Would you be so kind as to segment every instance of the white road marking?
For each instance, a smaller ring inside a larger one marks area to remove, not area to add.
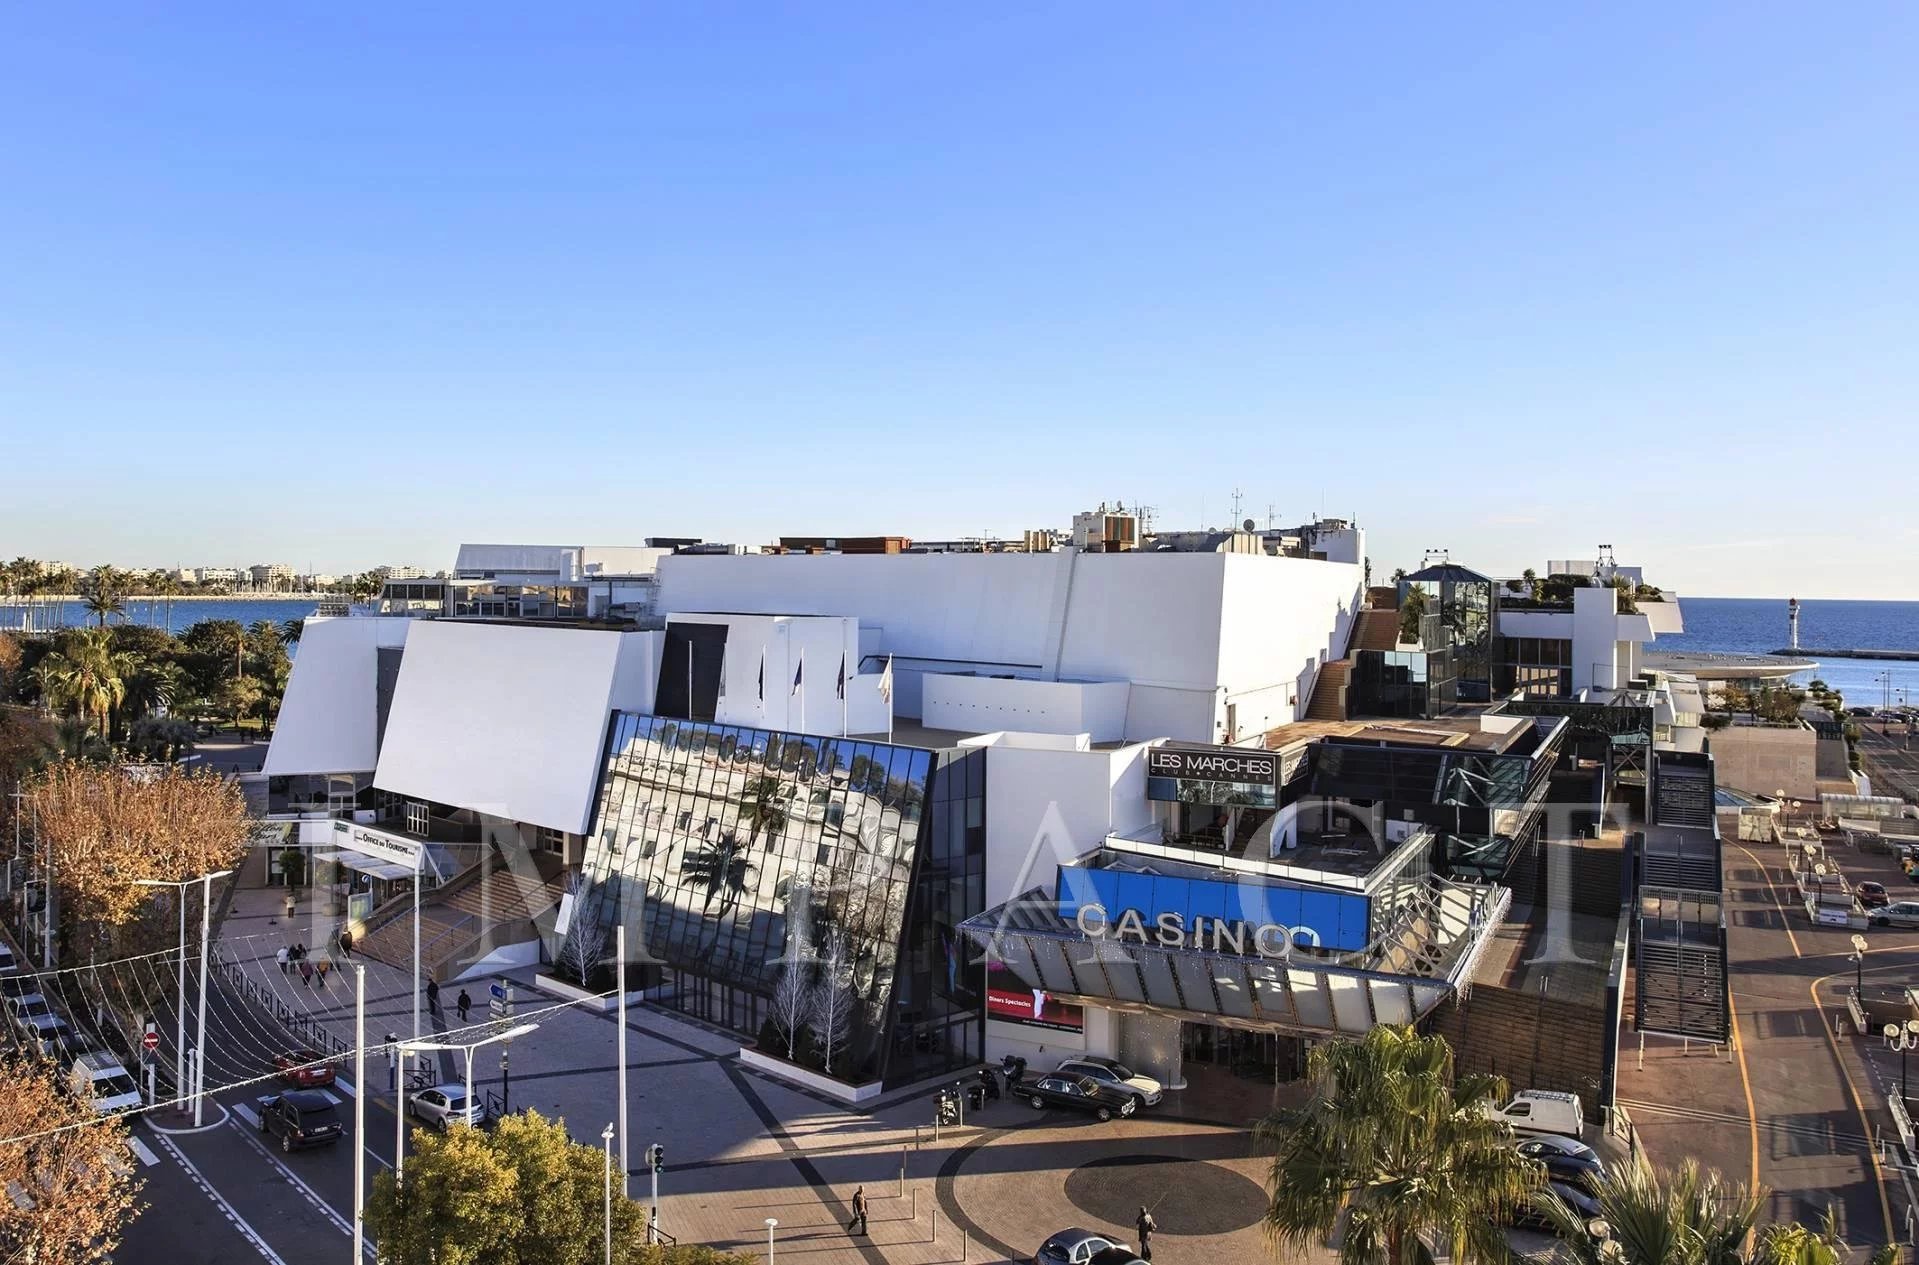
[[[144,1166],[152,1166],[159,1163],[159,1157],[136,1136],[129,1135],[128,1141],[131,1149]]]
[[[352,1083],[341,1078],[336,1077],[334,1084],[343,1093],[349,1097],[357,1097],[356,1087]]]
[[[322,1088],[317,1091],[333,1105],[343,1105],[343,1101],[340,1097],[326,1089]]]
[[[260,1128],[260,1117],[252,1108],[242,1104],[236,1104],[232,1109],[234,1113],[244,1120],[249,1127],[256,1129]]]
[[[261,1254],[272,1265],[286,1265],[285,1261],[267,1245],[265,1241],[188,1159],[172,1139],[162,1134],[157,1136],[160,1143],[175,1159],[194,1182],[222,1212],[230,1222]]]
[[[352,1231],[352,1223],[321,1196],[289,1167],[257,1140],[256,1136],[235,1126],[244,1139],[275,1167],[283,1177],[300,1190],[310,1203],[338,1229],[350,1238]]]

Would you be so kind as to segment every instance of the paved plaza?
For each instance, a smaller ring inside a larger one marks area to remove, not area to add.
[[[661,1225],[678,1240],[764,1253],[770,1217],[781,1257],[872,1265],[1027,1260],[1044,1237],[1067,1226],[1084,1226],[1128,1242],[1139,1206],[1154,1208],[1156,1260],[1262,1261],[1273,1257],[1260,1228],[1263,1168],[1244,1125],[1272,1104],[1273,1088],[1204,1076],[1150,1113],[1109,1123],[1002,1099],[934,1136],[932,1085],[908,1089],[858,1111],[743,1067],[736,1038],[651,1007],[635,1005],[628,1012],[631,1193],[645,1199],[651,1178],[639,1156],[655,1140],[667,1146],[668,1167],[661,1180]],[[252,1039],[258,1057],[234,1060],[222,1083],[269,1059],[277,1037],[265,1026],[242,1033],[237,1010],[282,1008],[307,1028],[352,1043],[353,973],[336,967],[322,990],[277,966],[275,950],[296,939],[314,948],[336,934],[333,922],[304,903],[288,923],[283,889],[265,888],[247,874],[231,900],[220,944],[229,969],[219,1014],[231,1040]],[[564,1118],[576,1139],[592,1145],[617,1112],[616,1019],[534,991],[532,968],[518,968],[514,1022],[536,1022],[540,1028],[512,1043],[510,1106]],[[257,1180],[303,1186],[340,1213],[351,1201],[349,1149],[268,1158]],[[369,1039],[411,1032],[411,981],[406,971],[353,958],[366,967]],[[443,985],[441,1012],[425,1019],[436,1040],[458,1043],[499,1030],[485,1014],[486,980]],[[368,1059],[368,1142],[376,1162],[390,1163],[393,1127],[386,1059]],[[481,1051],[472,1071],[476,1092],[502,1092],[497,1045]],[[851,1194],[863,1184],[872,1203],[868,1235],[847,1234]],[[462,986],[475,998],[472,1022],[464,1027],[450,1009]],[[465,1077],[462,1055],[445,1053],[441,1071],[450,1080]],[[225,1094],[228,1107],[242,1107],[262,1086]],[[308,1257],[304,1242],[277,1252],[288,1263]],[[341,1218],[322,1215],[319,1234],[340,1234]],[[174,1138],[190,1156],[201,1138]],[[269,1243],[280,1226],[254,1227]]]

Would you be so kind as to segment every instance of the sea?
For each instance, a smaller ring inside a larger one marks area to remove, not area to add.
[[[173,598],[170,615],[166,598],[126,598],[124,619],[114,621],[166,629],[176,634],[197,622],[216,619],[235,620],[245,625],[262,619],[278,622],[311,616],[319,605],[312,597]],[[40,604],[34,607],[32,616],[35,627],[60,626],[72,627],[92,624],[94,619],[79,601],[56,605]],[[0,596],[0,630],[21,629],[27,616],[21,606]]]
[[[1772,653],[1789,644],[1788,609],[1786,599],[1710,598],[1680,597],[1684,634],[1658,637],[1648,650]],[[1802,600],[1800,604],[1800,644],[1805,647],[1907,651],[1919,654],[1919,601]],[[1850,705],[1868,707],[1919,701],[1919,660],[1899,661],[1804,655],[1816,661],[1818,668],[1792,678],[1802,684],[1816,678],[1842,693]]]

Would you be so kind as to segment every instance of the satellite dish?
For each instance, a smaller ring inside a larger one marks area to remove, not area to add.
[[[1256,520],[1250,517],[1243,520],[1243,529],[1247,532],[1255,532],[1257,528]]]

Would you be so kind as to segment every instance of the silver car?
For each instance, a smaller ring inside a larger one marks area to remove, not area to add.
[[[1919,901],[1907,900],[1894,902],[1871,911],[1869,915],[1869,924],[1874,927],[1919,928]]]
[[[469,1100],[464,1086],[459,1084],[443,1084],[415,1092],[409,1096],[408,1109],[410,1115],[443,1131],[455,1124],[477,1126],[485,1122],[486,1116],[485,1104],[477,1099]]]

